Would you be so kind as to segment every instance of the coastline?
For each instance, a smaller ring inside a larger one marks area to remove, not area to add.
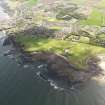
[[[21,45],[21,43],[17,42],[15,37],[14,36],[10,36],[8,37],[16,51],[17,52],[21,53],[21,58],[25,60],[24,61],[26,60],[26,62],[30,62],[30,63],[32,62],[39,61],[43,63],[43,62],[47,64],[47,68],[49,73],[52,74],[54,74],[58,79],[61,78],[69,82],[73,82],[73,83],[77,82],[79,83],[83,83],[87,81],[93,77],[94,77],[101,74],[101,72],[100,74],[101,70],[97,65],[96,63],[94,66],[94,60],[89,62],[90,63],[89,66],[88,70],[83,70],[85,71],[81,70],[83,71],[78,70],[78,68],[71,64],[70,65],[70,61],[64,56],[59,54],[48,52],[43,52],[45,51],[39,52],[28,52],[24,50],[24,45]]]
[[[9,40],[11,40],[12,44],[16,50],[16,52],[22,53],[21,54],[21,58],[25,60],[23,61],[30,62],[39,61],[43,62],[47,64],[47,68],[49,73],[56,75],[57,78],[62,78],[67,81],[71,81],[75,82],[76,81],[80,82],[84,82],[92,78],[93,77],[101,74],[102,69],[98,64],[100,59],[98,60],[95,51],[95,49],[97,50],[96,52],[99,53],[102,51],[102,53],[105,53],[105,50],[102,49],[95,46],[88,49],[89,42],[87,42],[88,44],[80,42],[76,43],[68,41],[64,42],[56,41],[55,36],[55,30],[54,32],[50,29],[45,28],[47,27],[36,27],[36,30],[34,26],[32,29],[30,28],[27,30],[23,30],[16,33],[20,35],[23,34],[23,37],[27,36],[28,35],[25,42],[24,37],[23,39],[23,44],[20,36],[20,42],[15,38],[19,35],[13,36],[8,36]],[[37,40],[31,40],[34,42],[31,42],[30,40],[29,45],[27,44],[27,40],[29,36],[33,37],[29,40],[34,39],[35,39],[34,35],[37,36],[42,37],[42,42],[39,39],[39,43],[33,43]],[[32,48],[28,48],[30,49],[30,51],[26,51],[24,46],[28,46],[30,45],[33,44]],[[50,40],[43,39],[45,37],[49,37],[53,38],[49,41]],[[48,45],[49,44],[51,43],[49,42],[52,41],[52,46],[50,47]],[[61,36],[63,32],[61,33],[57,33],[57,35],[61,34]],[[58,28],[56,32],[60,32]],[[45,44],[46,46],[43,47],[42,43],[43,44]],[[93,51],[92,55],[88,55]],[[55,42],[57,42],[54,46],[53,43]],[[51,40],[55,38],[54,42]],[[60,27],[52,27],[55,28],[55,29]],[[68,47],[62,47],[64,45]],[[55,45],[58,44],[61,46],[59,46]],[[94,48],[94,51],[91,49]],[[35,51],[35,47],[37,47],[36,49]],[[49,47],[48,49],[45,47]],[[8,38],[7,41],[8,43]],[[36,44],[37,46],[34,45]],[[13,34],[15,34],[14,32]],[[41,42],[42,44],[40,44]],[[61,43],[62,45],[60,45]],[[69,47],[68,45],[69,43]],[[38,47],[39,45],[39,49]],[[73,45],[73,49],[72,47]],[[82,64],[82,68],[81,66]],[[75,46],[77,47],[74,47]],[[86,47],[88,48],[85,48]],[[48,50],[50,51],[47,51]],[[58,53],[59,52],[61,53]]]

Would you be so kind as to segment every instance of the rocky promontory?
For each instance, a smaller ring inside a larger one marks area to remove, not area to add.
[[[78,83],[84,82],[90,79],[95,76],[102,75],[103,73],[103,65],[101,65],[105,63],[103,57],[104,59],[104,55],[96,55],[93,57],[88,57],[86,60],[86,67],[82,68],[78,68],[74,63],[73,65],[72,59],[69,58],[64,55],[55,53],[50,51],[35,51],[29,52],[31,51],[25,51],[25,46],[20,43],[16,40],[16,37],[12,36],[8,37],[4,42],[5,44],[3,45],[7,45],[11,43],[15,49],[17,53],[18,52],[21,53],[20,56],[23,61],[27,63],[27,62],[31,63],[32,62],[37,62],[39,61],[43,63],[47,64],[48,73],[53,75],[57,78],[59,79],[61,78],[65,80],[66,81],[72,82],[76,83],[74,82],[80,82]]]
[[[20,14],[13,19],[15,20],[11,25],[15,26],[13,28],[6,31],[9,37],[5,40],[4,45],[6,45],[10,43],[11,42],[14,47],[24,61],[29,62],[41,61],[42,63],[46,63],[49,74],[52,74],[58,78],[62,78],[67,81],[71,81],[76,82],[74,81],[82,82],[86,81],[90,79],[94,76],[96,76],[102,74],[104,69],[104,58],[101,57],[104,56],[105,52],[105,46],[104,33],[100,30],[104,29],[101,26],[87,25],[80,24],[80,22],[88,20],[88,17],[82,12],[78,11],[82,9],[81,5],[68,1],[63,2],[54,0],[52,5],[49,3],[43,4],[43,2],[39,2],[37,5],[30,8],[24,5],[24,3],[18,8],[16,9],[16,13]],[[91,5],[91,7],[89,10],[93,8],[94,5]],[[90,11],[88,15],[91,14]]]

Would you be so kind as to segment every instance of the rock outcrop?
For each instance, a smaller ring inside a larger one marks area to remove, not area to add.
[[[49,73],[54,75],[58,78],[62,78],[72,82],[74,81],[83,82],[91,78],[91,77],[96,75],[101,74],[101,70],[103,70],[96,64],[98,63],[98,59],[93,58],[95,59],[90,58],[87,62],[88,68],[88,70],[86,67],[86,70],[80,70],[70,63],[70,61],[65,57],[61,55],[56,54],[47,52],[34,52],[30,54],[28,53],[23,53],[27,56],[31,57],[32,59],[32,61],[41,61],[47,64],[47,68]]]

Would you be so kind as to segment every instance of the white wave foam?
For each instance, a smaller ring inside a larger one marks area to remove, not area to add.
[[[39,69],[44,67],[43,63],[42,65],[37,66],[38,70]]]
[[[36,75],[40,76],[40,72],[39,70],[36,74]]]
[[[62,90],[60,91],[64,90],[64,89],[60,87],[55,83],[57,82],[52,81],[54,80],[48,79],[48,82],[50,82],[50,86],[51,86],[56,90]]]
[[[49,80],[50,84],[50,86],[51,86],[55,89],[59,89],[59,87],[53,82],[55,81]]]

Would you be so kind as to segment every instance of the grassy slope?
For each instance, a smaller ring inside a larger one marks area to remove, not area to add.
[[[81,21],[82,24],[87,25],[95,25],[100,26],[105,25],[105,20],[104,22],[105,18],[105,14],[99,10],[97,9],[93,9],[92,13],[91,14],[88,18],[89,19]]]
[[[84,25],[94,25],[101,26],[105,25],[105,11],[104,13],[105,9],[105,0],[101,0],[99,4],[97,4],[97,6],[93,8],[92,12],[88,18],[89,19],[79,22],[82,23]]]
[[[91,56],[95,55],[99,53],[105,53],[105,48],[94,46],[87,44],[80,43],[68,41],[54,39],[40,38],[34,38],[30,36],[31,37],[27,36],[17,36],[17,41],[24,45],[26,47],[24,47],[26,51],[31,51],[29,52],[38,51],[46,51],[53,52],[55,53],[64,55],[68,57],[71,63],[72,62],[75,66],[76,64],[76,67],[83,69],[86,68],[86,63],[85,63],[87,58]],[[64,53],[66,48],[67,50],[68,48],[68,54],[66,54]]]

